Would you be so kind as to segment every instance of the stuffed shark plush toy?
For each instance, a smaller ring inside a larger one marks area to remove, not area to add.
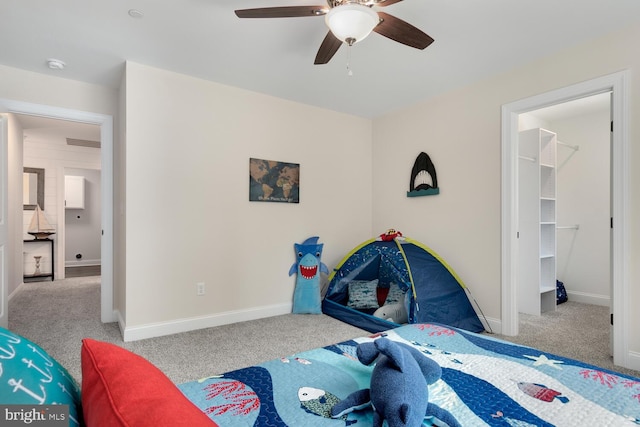
[[[397,303],[384,305],[378,308],[373,314],[374,317],[376,317],[400,324],[408,323],[408,314],[403,302]]]
[[[319,237],[315,236],[307,239],[300,244],[295,243],[294,247],[296,254],[296,262],[290,267],[289,276],[297,272],[297,277],[293,301],[293,313],[300,314],[321,314],[321,305],[320,272],[329,273],[327,266],[320,261],[323,245],[318,243]]]
[[[411,346],[384,338],[380,338],[374,341],[358,344],[357,355],[361,363],[369,365],[378,360],[372,372],[370,389],[356,391],[343,400],[334,405],[331,412],[332,417],[337,418],[355,410],[363,409],[371,405],[374,410],[373,427],[382,427],[385,419],[389,427],[421,427],[426,417],[432,417],[433,424],[438,426],[461,427],[457,420],[446,410],[428,401],[428,385],[437,381],[441,376],[442,370],[438,364]]]

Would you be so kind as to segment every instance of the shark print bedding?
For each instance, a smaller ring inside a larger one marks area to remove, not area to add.
[[[373,414],[371,408],[355,411],[333,420],[330,415],[331,407],[356,390],[368,388],[372,369],[358,362],[355,352],[359,343],[375,340],[382,336],[411,345],[440,364],[442,371],[441,379],[429,386],[429,401],[451,412],[462,426],[563,426],[592,425],[616,427],[640,425],[640,379],[617,373],[570,359],[474,333],[437,324],[412,324],[381,333],[299,353],[253,366],[178,385],[182,392],[220,426],[372,426]],[[437,421],[426,418],[423,425],[438,425]]]

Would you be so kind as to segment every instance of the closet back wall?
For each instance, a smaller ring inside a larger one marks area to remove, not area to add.
[[[84,209],[65,209],[65,267],[96,265],[101,265],[100,241],[101,231],[101,174],[100,170],[65,168],[65,175],[80,176],[84,177]]]
[[[598,113],[583,115],[559,121],[553,121],[550,125],[557,134],[559,141],[579,146],[578,152],[559,144],[558,149],[558,226],[563,227],[578,224],[580,229],[559,229],[557,236],[557,252],[558,256],[557,277],[563,282],[572,301],[608,306],[610,297],[610,120],[608,110]]]

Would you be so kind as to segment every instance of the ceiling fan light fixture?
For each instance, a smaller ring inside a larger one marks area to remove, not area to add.
[[[344,4],[335,7],[329,10],[325,17],[325,22],[335,37],[344,42],[346,42],[350,45],[360,41],[367,37],[373,29],[379,24],[380,20],[377,13],[369,7],[359,4]]]

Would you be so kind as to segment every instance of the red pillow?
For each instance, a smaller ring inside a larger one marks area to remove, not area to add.
[[[203,426],[211,427],[216,425],[213,421],[183,395],[168,377],[146,359],[115,345],[90,339],[84,339],[81,352],[82,382],[81,395],[84,419],[87,427],[105,426],[122,427],[169,427],[182,426],[186,427]]]
[[[378,304],[381,308],[384,305],[390,289],[389,287],[382,287],[378,286],[376,290],[377,292],[377,298]]]

